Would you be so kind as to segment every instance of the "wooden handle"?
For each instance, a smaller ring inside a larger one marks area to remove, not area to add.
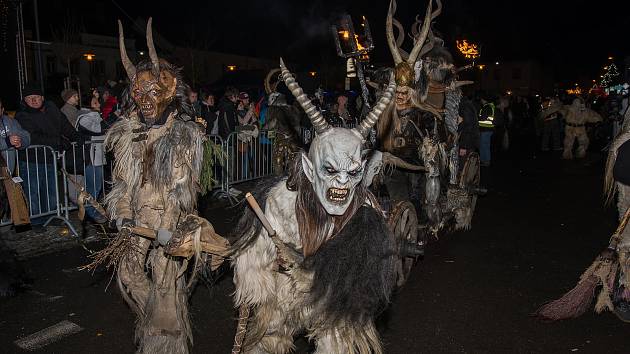
[[[276,235],[276,232],[271,225],[268,220],[265,216],[261,208],[253,196],[249,191],[245,196],[246,199],[249,204],[259,219],[270,236]]]
[[[149,239],[156,239],[157,237],[157,233],[155,230],[148,228],[135,226],[129,228],[132,233]]]

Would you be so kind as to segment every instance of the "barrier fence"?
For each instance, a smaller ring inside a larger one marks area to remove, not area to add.
[[[21,150],[10,149],[1,152],[7,163],[7,167],[14,180],[22,185],[27,202],[32,224],[40,224],[47,225],[52,219],[58,219],[65,223],[74,235],[79,236],[70,220],[70,211],[76,210],[80,192],[75,183],[81,186],[100,202],[111,187],[113,161],[108,155],[104,148],[102,139],[94,139],[83,143],[74,143],[65,151],[56,151],[50,146],[33,145]],[[208,139],[221,146],[226,160],[220,161],[218,156],[214,157],[214,176],[217,182],[215,189],[229,196],[233,185],[267,176],[272,174],[272,159],[274,136],[272,131],[238,131],[230,134],[224,141],[219,135],[209,135]],[[99,218],[98,213],[90,206],[86,206],[87,217]],[[0,222],[0,227],[11,224],[10,216],[6,215]]]

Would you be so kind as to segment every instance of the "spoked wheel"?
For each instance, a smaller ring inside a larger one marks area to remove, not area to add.
[[[405,284],[418,257],[414,252],[418,250],[418,222],[415,207],[409,201],[399,201],[394,203],[388,221],[389,226],[392,231],[399,251],[399,255],[396,264],[396,282],[398,287],[402,287]]]
[[[470,228],[472,217],[474,213],[478,196],[478,190],[480,186],[480,162],[478,153],[472,151],[468,156],[462,170],[459,183],[460,188],[468,192],[469,198],[469,203],[465,218],[462,223],[465,229]]]

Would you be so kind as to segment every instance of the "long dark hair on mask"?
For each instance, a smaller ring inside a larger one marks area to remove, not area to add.
[[[354,197],[345,213],[340,216],[335,216],[329,215],[319,201],[311,183],[306,176],[302,167],[301,154],[297,154],[292,164],[287,181],[287,189],[298,192],[295,207],[299,233],[303,249],[302,250],[305,257],[312,255],[327,241],[339,233],[352,217],[367,198],[374,199],[368,189],[364,186],[362,182],[355,187]],[[334,227],[331,236],[328,235],[331,225]]]

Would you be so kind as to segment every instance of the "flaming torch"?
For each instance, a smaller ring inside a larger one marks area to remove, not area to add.
[[[359,33],[355,32],[354,26],[351,17],[346,14],[341,19],[338,24],[332,26],[332,31],[336,46],[337,54],[341,57],[353,62],[361,87],[363,102],[362,115],[369,111],[370,107],[369,102],[369,94],[365,80],[363,67],[369,60],[369,52],[374,48],[368,20],[362,15],[361,32]]]

